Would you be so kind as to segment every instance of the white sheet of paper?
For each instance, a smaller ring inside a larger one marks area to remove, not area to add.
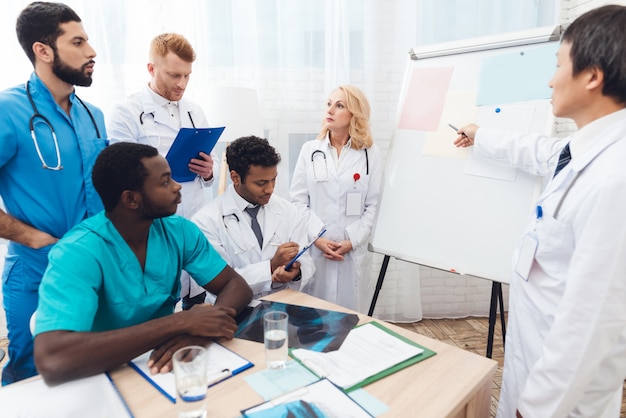
[[[316,352],[304,349],[291,350],[293,355],[320,377],[326,377],[335,384],[346,389],[403,361],[422,353],[422,349],[409,344],[371,324],[366,324],[352,329],[339,349],[331,352]]]
[[[464,168],[464,172],[465,174],[495,179],[510,181],[515,181],[517,176],[517,169],[512,168],[507,164],[480,156],[475,152],[473,148],[470,148]]]
[[[49,388],[42,379],[37,379],[27,382],[20,382],[3,387],[0,391],[0,415],[4,417],[45,418],[69,418],[87,416],[96,418],[115,417],[132,417],[119,393],[105,374],[101,374],[73,381]]]
[[[465,159],[468,152],[466,148],[457,148],[453,143],[457,135],[453,129],[447,124],[452,124],[459,128],[464,125],[475,120],[477,112],[476,103],[476,91],[450,90],[448,93],[442,115],[436,131],[428,132],[422,151],[422,155],[461,159]]]
[[[500,106],[483,106],[479,108],[476,123],[480,126],[492,129],[525,132],[530,132],[533,116],[537,110],[537,106],[533,104],[505,104]],[[465,174],[501,180],[511,181],[515,181],[517,176],[517,170],[499,162],[495,162],[489,159],[482,157],[472,149],[468,155],[467,161],[464,170]]]

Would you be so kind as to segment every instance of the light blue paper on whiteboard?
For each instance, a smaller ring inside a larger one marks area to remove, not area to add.
[[[548,99],[552,96],[548,84],[554,73],[556,66],[556,52],[558,48],[557,42],[538,46],[531,46],[521,51],[497,55],[484,58],[481,62],[478,86],[477,105],[495,105],[529,100]]]

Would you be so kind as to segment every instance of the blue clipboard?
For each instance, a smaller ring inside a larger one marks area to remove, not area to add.
[[[215,128],[181,128],[176,137],[165,158],[169,163],[172,173],[172,178],[178,182],[185,182],[195,180],[196,174],[190,171],[188,166],[191,158],[198,158],[200,152],[210,153],[226,127],[217,127]]]
[[[213,386],[254,366],[254,364],[233,351],[216,342],[212,342],[207,347],[209,358],[209,373],[207,387]],[[161,374],[152,375],[147,365],[152,350],[147,352],[128,362],[128,365],[151,384],[172,403],[176,403],[176,393],[175,380],[173,372]]]

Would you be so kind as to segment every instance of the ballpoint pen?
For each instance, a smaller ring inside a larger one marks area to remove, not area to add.
[[[208,378],[208,382],[207,386],[210,386],[214,384],[218,383],[232,375],[232,373],[229,369],[225,369],[220,372],[209,376]]]
[[[463,133],[459,133],[458,127],[457,129],[454,125],[453,125],[449,123],[448,122],[448,126],[455,130],[457,133],[465,137],[467,136]]]
[[[326,228],[322,228],[322,229],[314,239],[310,242],[300,251],[298,253],[285,267],[285,271],[289,271],[292,266],[297,259],[309,249],[317,240],[319,238],[326,232]]]

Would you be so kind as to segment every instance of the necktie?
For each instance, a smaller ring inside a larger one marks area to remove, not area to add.
[[[263,238],[260,226],[257,219],[257,214],[261,206],[259,205],[253,207],[249,207],[244,210],[250,215],[251,219],[251,227],[256,237],[259,244],[260,248],[262,248]]]
[[[570,162],[571,158],[570,148],[568,143],[561,152],[553,178]]]

